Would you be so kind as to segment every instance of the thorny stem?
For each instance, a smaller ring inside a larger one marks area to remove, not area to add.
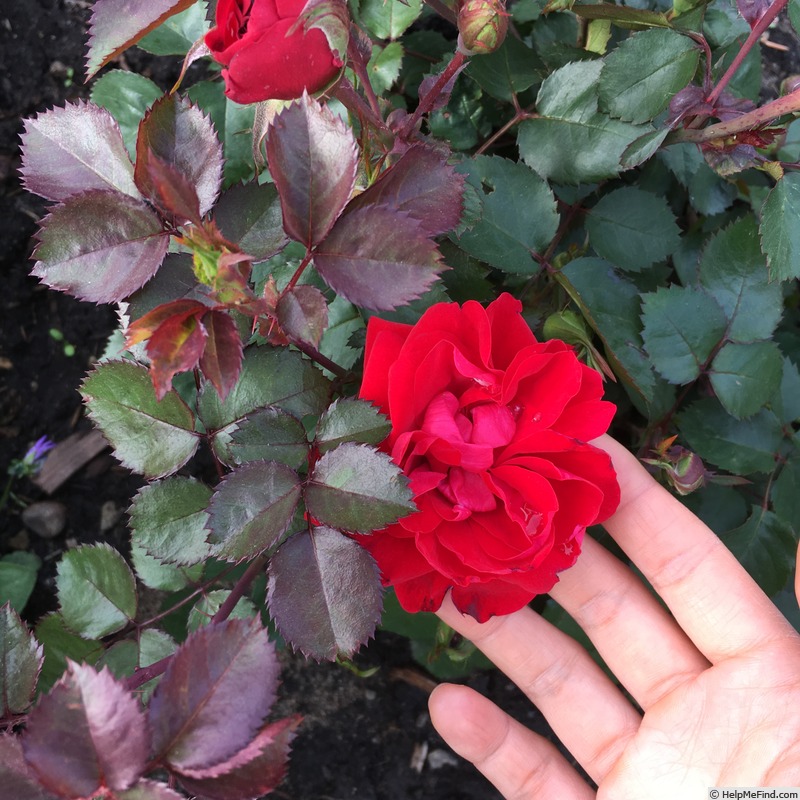
[[[508,131],[516,125],[525,120],[530,118],[534,118],[536,115],[530,112],[518,108],[515,116],[496,131],[476,150],[475,155],[481,155]]]
[[[767,9],[763,15],[755,24],[745,42],[727,70],[706,100],[713,106],[718,99],[725,87],[733,77],[752,48],[757,43],[773,21],[788,4],[788,0],[775,0]]]
[[[665,146],[681,142],[702,143],[731,136],[743,131],[763,127],[779,117],[789,113],[800,111],[800,88],[761,107],[728,121],[715,124],[699,130],[679,130],[672,133],[665,139]]]
[[[367,104],[346,78],[342,78],[332,95],[338,100],[349,110],[357,115],[362,122],[367,122],[377,130],[390,134],[392,133],[381,117],[380,113]],[[367,80],[366,85],[370,86],[370,92],[372,87]]]
[[[229,617],[238,601],[263,569],[269,557],[263,555],[256,558],[250,565],[232,589],[230,594],[212,619],[211,623],[220,623]],[[125,680],[125,686],[130,691],[134,691],[152,679],[161,675],[165,672],[175,655],[172,654],[148,666],[137,669],[135,673]]]
[[[342,380],[350,374],[347,370],[324,355],[311,345],[302,341],[292,338],[291,341],[294,346],[314,361],[328,370]]]
[[[420,101],[412,115],[408,117],[399,132],[400,139],[406,139],[414,129],[421,117],[432,109],[436,101],[448,83],[463,67],[468,59],[462,52],[456,51],[453,58],[435,82],[432,87]]]
[[[354,42],[353,37],[350,37],[348,50],[350,58],[350,63],[354,71],[358,77],[373,113],[377,118],[381,119],[380,105],[377,97],[371,84],[364,60],[360,49]]]

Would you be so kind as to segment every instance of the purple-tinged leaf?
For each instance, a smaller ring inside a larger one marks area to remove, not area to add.
[[[775,0],[737,0],[737,7],[741,15],[748,24],[752,30]]]
[[[212,547],[212,555],[221,559],[235,561],[251,558],[274,546],[290,525],[301,494],[300,482],[296,473],[285,465],[272,461],[258,461],[245,464],[224,478],[219,484],[209,504],[208,540]]]
[[[382,596],[378,568],[370,554],[354,540],[329,527],[318,527],[293,536],[285,542],[269,563],[268,608],[282,635],[294,648],[315,659],[335,660],[338,654],[350,656],[373,635],[381,616]]]
[[[43,662],[42,649],[8,602],[0,608],[0,718],[24,712],[30,705],[36,686]]]
[[[301,285],[292,288],[283,294],[277,304],[278,321],[282,329],[290,338],[311,344],[317,348],[328,323],[328,308],[323,294],[315,287],[308,285]]]
[[[160,219],[145,203],[120,193],[102,190],[94,190],[71,198],[54,208],[42,222],[34,257],[38,261],[32,272],[50,287],[96,303],[113,303],[121,300],[139,289],[155,274],[167,251],[169,236],[163,229]]]
[[[22,166],[20,170],[26,189],[49,200],[62,201],[74,195],[93,189],[108,189],[117,191],[135,198],[141,198],[133,179],[133,166],[127,153],[119,126],[111,114],[105,109],[90,103],[79,102],[53,109],[26,120],[22,141]]]
[[[228,761],[209,769],[178,774],[178,779],[188,792],[208,800],[248,800],[271,792],[281,781],[285,775],[291,742],[301,720],[298,715],[280,720],[265,727],[246,748]]]
[[[44,789],[24,761],[21,742],[19,737],[9,734],[0,734],[0,785],[3,789],[4,797],[15,800],[55,800],[54,796]]]
[[[451,76],[435,99],[431,107],[431,111],[441,110],[448,105],[457,78],[460,74],[468,65],[469,61],[467,59]],[[420,98],[425,98],[434,88],[444,71],[443,69],[441,73],[436,73],[426,76],[422,81],[419,87],[419,94]]]
[[[182,225],[188,221],[196,225],[202,224],[199,208],[199,199],[195,188],[177,168],[165,162],[153,153],[149,153],[144,162],[144,169],[147,174],[144,182],[148,192],[148,198],[165,218],[170,219],[176,225]]]
[[[117,793],[117,800],[184,800],[183,796],[165,784],[159,782],[143,779],[133,787],[123,792]]]
[[[369,188],[353,200],[348,207],[348,211],[367,206],[382,205],[395,211],[405,212],[420,223],[424,233],[431,237],[440,235],[455,228],[458,224],[462,213],[462,197],[466,177],[447,164],[447,153],[425,145],[414,145]]]
[[[135,784],[144,771],[147,762],[149,738],[144,715],[138,701],[107,669],[97,673],[92,667],[70,662],[66,673],[49,694],[43,697],[29,716],[23,747],[25,760],[44,787],[62,797],[89,797],[103,787],[122,792]]]
[[[212,383],[221,399],[225,399],[235,384],[241,371],[243,356],[243,344],[234,320],[227,312],[212,310],[203,317],[202,322],[206,330],[207,338],[204,350],[200,360],[200,368],[204,376]]]
[[[332,288],[354,304],[374,310],[389,310],[418,298],[433,284],[439,273],[445,269],[435,243],[427,236],[422,224],[405,213],[397,212],[385,206],[368,206],[346,214],[337,223],[331,232],[315,251],[314,263],[319,273]]]
[[[309,514],[316,520],[339,529],[354,532],[368,533],[392,523],[416,510],[406,477],[389,456],[366,445],[347,442],[324,454],[317,462],[305,488],[304,497]]]
[[[223,164],[222,149],[211,121],[200,108],[174,95],[169,95],[156,102],[152,108],[145,116],[140,126],[136,144],[137,158],[134,175],[137,185],[144,195],[154,198],[159,196],[159,192],[152,179],[149,163],[153,155],[174,169],[197,193],[200,214],[205,215],[212,207],[220,190]]]
[[[87,61],[87,79],[92,77],[99,69],[170,17],[186,9],[193,4],[196,0],[96,0],[93,7],[89,30],[90,34]]]
[[[223,235],[256,261],[266,260],[280,251],[289,243],[282,226],[282,216],[278,194],[274,184],[260,184],[254,182],[248,184],[235,186],[223,193],[214,210],[214,218]]]
[[[266,631],[257,620],[228,619],[223,622],[204,626],[190,636],[176,652],[151,700],[149,712],[155,755],[173,769],[180,771],[200,769],[225,761],[247,746],[261,729],[275,699],[279,669],[274,649]]]
[[[310,247],[322,241],[329,232],[350,198],[355,183],[358,161],[357,146],[351,130],[340,118],[305,94],[301,98],[283,110],[272,122],[267,143],[267,155],[270,171],[280,195],[284,229],[291,238]]]

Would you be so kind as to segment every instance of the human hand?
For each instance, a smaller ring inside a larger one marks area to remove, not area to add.
[[[672,617],[628,568],[588,536],[577,564],[563,574],[550,594],[584,628],[607,664],[644,712],[643,716],[582,648],[529,608],[480,624],[456,611],[448,596],[438,615],[474,643],[525,692],[546,717],[556,734],[599,787],[595,793],[550,743],[530,731],[466,686],[440,685],[429,698],[433,725],[456,752],[473,763],[508,800],[609,798],[616,800],[688,800],[706,797],[709,786],[800,786],[800,637],[721,542],[701,521],[658,484],[628,451],[607,436],[596,442],[611,454],[622,487],[622,505],[604,526],[646,577],[672,612]],[[800,568],[794,586],[800,599]]]

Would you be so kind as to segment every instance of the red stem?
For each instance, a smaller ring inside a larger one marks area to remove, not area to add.
[[[360,48],[354,43],[353,36],[350,37],[348,51],[350,64],[362,85],[365,95],[373,112],[378,119],[381,119],[380,104],[371,84],[365,63]]]
[[[263,555],[258,557],[250,564],[245,572],[237,582],[226,599],[212,619],[210,623],[218,623],[228,618],[239,600],[247,590],[253,581],[263,569],[269,557]],[[174,657],[172,654],[150,665],[137,669],[125,682],[126,688],[130,691],[134,691],[152,679],[161,675],[165,672]]]
[[[743,61],[773,21],[788,4],[788,0],[774,0],[752,29],[745,42],[728,69],[706,100],[713,106],[719,98],[725,87],[733,77]]]
[[[420,101],[417,107],[411,116],[407,118],[399,133],[401,139],[407,138],[422,116],[433,108],[436,101],[447,84],[459,70],[463,67],[467,60],[467,56],[457,50],[453,58],[438,78],[430,90]]]

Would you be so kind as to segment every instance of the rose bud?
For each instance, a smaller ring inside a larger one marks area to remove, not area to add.
[[[680,495],[687,495],[702,487],[706,483],[707,472],[701,459],[697,454],[682,447],[671,447],[667,456],[669,463],[663,466],[668,481]]]
[[[459,48],[465,55],[487,54],[495,51],[501,46],[506,36],[508,25],[508,15],[505,9],[505,0],[464,0],[459,9],[457,20],[459,35]]]
[[[506,293],[485,308],[476,302],[435,304],[412,326],[371,317],[368,323],[361,397],[374,403],[389,419],[393,429],[381,446],[408,476],[418,511],[379,531],[354,537],[376,558],[384,584],[393,586],[400,603],[407,611],[437,611],[448,589],[457,608],[480,621],[520,609],[536,595],[548,592],[558,580],[558,573],[576,563],[587,527],[609,518],[619,503],[619,488],[609,455],[589,442],[606,432],[616,407],[602,398],[602,376],[579,361],[573,349],[560,340],[539,342],[521,315],[521,303]]]
[[[300,97],[306,91],[313,93],[326,88],[341,72],[344,63],[333,52],[323,31],[317,28],[305,30],[303,24],[295,25],[306,4],[305,0],[219,0],[216,9],[216,25],[204,38],[213,58],[225,67],[222,71],[226,96],[237,103],[246,104],[273,99],[288,100]],[[296,30],[287,35],[294,26]]]

